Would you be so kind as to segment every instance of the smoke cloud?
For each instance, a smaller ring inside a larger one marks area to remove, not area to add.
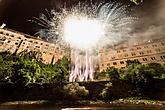
[[[165,37],[165,13],[164,15],[165,11],[165,2],[164,0],[161,0],[157,1],[151,4],[148,4],[151,6],[147,7],[150,9],[142,10],[143,11],[145,12],[138,12],[141,13],[142,13],[139,18],[139,21],[138,26],[136,26],[133,33],[130,38],[131,38],[128,42],[130,43],[128,44],[133,44],[135,45],[139,43],[139,42],[143,43],[152,41],[153,40],[164,39]],[[148,10],[148,12],[146,12],[144,11]],[[157,4],[154,4],[155,3]]]

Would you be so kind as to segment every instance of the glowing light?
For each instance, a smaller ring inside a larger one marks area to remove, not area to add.
[[[99,23],[100,22],[94,19],[90,19],[83,17],[69,17],[71,18],[67,18],[64,24],[64,38],[66,41],[67,42],[71,44],[71,46],[73,46],[81,49],[82,48],[89,48],[96,45],[99,40],[103,34],[104,33],[103,30],[102,25]]]

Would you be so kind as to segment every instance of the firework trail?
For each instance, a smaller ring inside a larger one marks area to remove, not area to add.
[[[71,71],[69,80],[72,81],[82,81],[93,80],[94,78],[93,74],[94,72],[95,66],[97,62],[97,51],[103,47],[112,46],[130,37],[129,34],[131,31],[131,27],[136,18],[135,17],[131,17],[130,14],[129,5],[123,5],[120,3],[103,3],[99,4],[85,3],[79,3],[79,4],[70,8],[61,8],[61,12],[57,12],[53,9],[49,15],[48,13],[48,17],[42,13],[39,19],[35,18],[39,25],[43,27],[38,33],[42,36],[46,36],[48,40],[52,41],[57,45],[64,49],[66,45],[70,45],[71,51],[71,60],[73,64]]]

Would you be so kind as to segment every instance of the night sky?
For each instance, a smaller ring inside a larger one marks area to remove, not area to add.
[[[69,7],[79,2],[79,0],[0,0],[0,23],[2,24],[3,22],[8,25],[5,27],[9,28],[22,32],[26,33],[27,34],[34,35],[35,32],[36,34],[36,25],[33,23],[29,22],[30,19],[32,19],[32,17],[38,17],[41,12],[42,14],[45,10],[46,9],[50,10],[51,9],[55,9],[57,10],[65,3],[67,7]],[[162,2],[165,0],[142,0],[144,1],[142,4],[138,5],[136,5],[128,0],[109,0],[110,1],[119,1],[124,3],[122,4],[131,4],[132,8],[135,9],[135,15],[139,17],[139,25],[135,28],[137,28],[136,31],[147,32],[147,31],[150,27],[151,26],[163,26],[163,30],[164,28],[164,18],[165,18],[163,14],[161,14],[165,12],[164,11],[163,5],[165,8],[165,2]],[[92,0],[95,2],[102,2],[102,0]],[[108,2],[108,0],[107,0],[107,1],[104,2]]]

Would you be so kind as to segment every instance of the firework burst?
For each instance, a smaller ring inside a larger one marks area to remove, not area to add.
[[[42,13],[39,19],[34,18],[38,20],[38,24],[42,26],[43,28],[38,33],[42,36],[47,36],[48,40],[52,41],[57,45],[65,48],[66,45],[70,45],[71,49],[71,60],[74,66],[71,68],[70,81],[77,81],[75,80],[82,81],[93,80],[93,77],[94,67],[97,62],[96,61],[97,55],[95,52],[101,48],[107,46],[111,46],[120,42],[128,38],[131,31],[131,26],[134,21],[136,18],[130,16],[130,10],[128,10],[129,5],[123,5],[119,3],[109,3],[93,4],[80,3],[76,6],[74,6],[70,8],[61,8],[61,12],[57,12],[53,9],[50,14],[46,14],[48,15],[48,17]]]

